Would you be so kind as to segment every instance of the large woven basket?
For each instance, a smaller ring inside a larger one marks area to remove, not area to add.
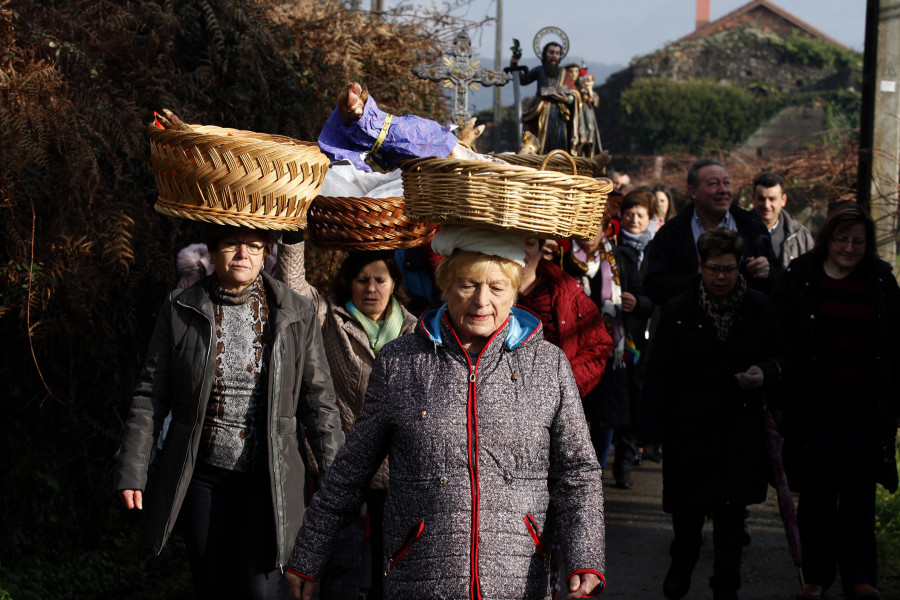
[[[308,214],[308,232],[316,246],[327,248],[338,248],[348,250],[380,250],[409,248],[430,242],[438,228],[438,224],[413,220],[407,215],[404,197],[375,198],[361,197],[334,197],[318,196],[311,204]]]
[[[410,217],[418,220],[477,227],[549,238],[592,238],[596,233],[604,215],[607,195],[613,188],[612,182],[604,177],[599,179],[514,165],[506,165],[489,162],[426,158],[408,160],[401,163],[405,200]],[[546,161],[557,153],[569,156],[561,150],[546,155]]]
[[[151,144],[151,162],[156,175],[159,197],[154,207],[158,212],[172,216],[219,224],[264,229],[284,230],[299,229],[305,225],[307,209],[323,184],[329,161],[315,143],[298,141],[288,137],[210,126],[195,126],[193,131],[168,130],[152,126],[148,128]]]
[[[565,173],[599,177],[605,174],[605,168],[610,162],[609,151],[604,151],[591,158],[579,157],[568,157],[568,155],[552,154],[545,155],[531,154],[492,154],[490,155],[513,165],[525,166],[540,169],[544,163],[544,158],[551,157],[543,169]],[[573,172],[572,164],[577,168],[577,172]]]

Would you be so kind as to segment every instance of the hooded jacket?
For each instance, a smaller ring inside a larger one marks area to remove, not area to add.
[[[143,536],[156,554],[160,553],[173,529],[190,482],[197,457],[215,366],[214,307],[202,281],[190,287],[173,291],[161,308],[127,419],[119,466],[114,476],[114,489],[144,490]],[[321,471],[326,471],[344,440],[315,311],[311,303],[262,271],[263,282],[275,299],[270,308],[270,323],[275,332],[269,367],[267,414],[267,452],[277,544],[277,568],[285,564],[304,513],[305,459],[298,429],[298,418]],[[148,477],[151,453],[165,418],[171,410],[172,420],[164,444]]]
[[[604,372],[607,359],[612,349],[612,340],[606,330],[599,311],[593,301],[585,295],[583,287],[576,279],[548,260],[542,259],[537,263],[535,286],[527,294],[519,293],[519,303],[539,316],[545,324],[547,319],[553,319],[559,340],[557,344],[563,351],[570,362],[581,396],[585,397],[598,385]]]
[[[321,573],[343,516],[352,514],[361,503],[368,480],[386,455],[392,464],[385,511],[385,597],[396,599],[457,598],[523,599],[549,597],[549,548],[544,547],[548,504],[553,501],[559,536],[570,573],[591,572],[600,576],[604,569],[604,527],[601,473],[591,443],[572,369],[561,350],[542,339],[540,320],[533,314],[517,306],[474,361],[470,359],[449,323],[445,306],[425,311],[414,335],[404,336],[386,345],[376,359],[363,409],[320,492],[313,499],[289,562],[289,569],[302,577],[315,578]]]

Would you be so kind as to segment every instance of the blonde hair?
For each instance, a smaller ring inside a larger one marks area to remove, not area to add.
[[[484,276],[492,265],[496,264],[510,280],[513,288],[517,295],[522,279],[522,267],[517,263],[497,256],[468,251],[457,250],[451,256],[443,258],[436,267],[435,278],[437,284],[441,291],[442,297],[446,300],[446,292],[458,279],[470,277],[476,278]]]

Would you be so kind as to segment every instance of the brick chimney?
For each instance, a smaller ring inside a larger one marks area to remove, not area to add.
[[[696,29],[699,29],[710,22],[710,0],[697,0],[696,7]]]

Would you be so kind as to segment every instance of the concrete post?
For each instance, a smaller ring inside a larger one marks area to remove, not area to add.
[[[499,86],[494,88],[493,95],[493,133],[492,138],[493,146],[492,150],[498,153],[500,144],[501,134],[502,104],[502,90]],[[495,41],[495,62],[494,69],[498,72],[502,71],[504,65],[502,63],[502,48],[503,0],[497,0],[496,34]]]
[[[870,184],[870,214],[876,223],[876,239],[879,256],[893,265],[896,257],[897,235],[898,181],[900,173],[900,75],[897,70],[900,65],[900,0],[880,0],[878,15],[877,58],[874,100],[874,116],[872,146],[872,176]]]

